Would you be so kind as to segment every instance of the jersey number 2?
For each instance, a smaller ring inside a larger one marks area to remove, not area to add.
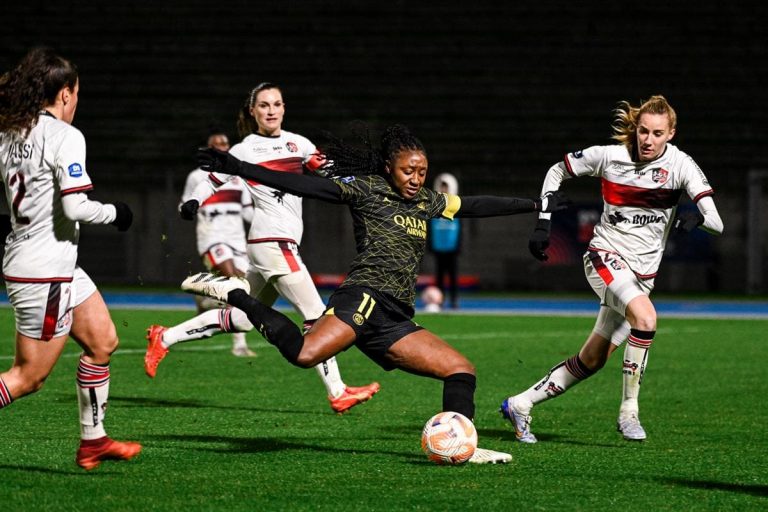
[[[8,183],[11,188],[18,182],[18,186],[14,195],[12,203],[12,210],[17,223],[25,225],[30,223],[30,218],[19,214],[19,207],[26,193],[26,188],[24,180],[24,176],[20,171],[11,177]]]

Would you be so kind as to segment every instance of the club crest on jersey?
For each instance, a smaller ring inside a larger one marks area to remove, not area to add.
[[[286,146],[289,151],[290,152],[294,153],[298,151],[298,146],[293,142],[288,142],[287,141]]]
[[[669,176],[669,172],[665,169],[661,168],[656,168],[652,170],[651,179],[656,183],[663,184],[667,181]]]
[[[82,166],[78,163],[74,163],[68,166],[68,172],[71,178],[72,177],[77,178],[82,176],[83,174]]]

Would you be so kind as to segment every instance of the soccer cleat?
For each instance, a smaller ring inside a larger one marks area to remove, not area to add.
[[[258,355],[247,346],[233,346],[231,351],[234,356],[239,357],[255,357]]]
[[[367,401],[373,397],[380,389],[380,385],[377,381],[368,385],[360,387],[355,387],[347,386],[342,394],[337,398],[328,397],[332,409],[338,414],[342,414],[357,405]]]
[[[181,283],[181,289],[186,292],[209,297],[219,300],[223,302],[227,302],[229,292],[237,289],[241,289],[250,294],[250,286],[247,280],[243,278],[237,277],[218,276],[207,272],[201,272],[188,277]]]
[[[76,463],[85,470],[92,470],[99,466],[102,460],[129,460],[138,455],[142,448],[139,443],[131,442],[122,442],[113,440],[106,436],[98,440],[90,441],[82,441],[76,456]]]
[[[494,464],[507,463],[512,460],[511,454],[477,447],[472,456],[467,462],[477,464]]]
[[[515,396],[506,398],[502,403],[499,410],[503,417],[511,422],[515,430],[516,439],[520,442],[532,444],[537,442],[536,437],[530,432],[530,424],[531,418],[529,414],[530,410],[526,411],[522,410]]]
[[[625,440],[634,441],[644,441],[647,437],[644,429],[640,423],[637,413],[633,412],[619,417],[617,421],[617,431],[621,432]]]
[[[160,325],[151,325],[147,330],[146,338],[148,343],[144,359],[144,366],[145,372],[150,378],[154,378],[159,364],[168,353],[168,349],[162,345],[163,333],[168,329]]]

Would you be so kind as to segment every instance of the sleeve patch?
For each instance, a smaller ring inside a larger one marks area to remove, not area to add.
[[[83,175],[83,171],[82,166],[78,163],[74,163],[68,166],[68,173],[70,177],[77,178],[81,177]]]

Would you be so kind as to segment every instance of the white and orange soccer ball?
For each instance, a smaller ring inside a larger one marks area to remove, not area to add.
[[[460,413],[447,411],[439,413],[428,420],[423,429],[421,441],[422,449],[430,460],[438,464],[461,464],[467,462],[473,455],[477,446],[477,432],[472,421]]]

